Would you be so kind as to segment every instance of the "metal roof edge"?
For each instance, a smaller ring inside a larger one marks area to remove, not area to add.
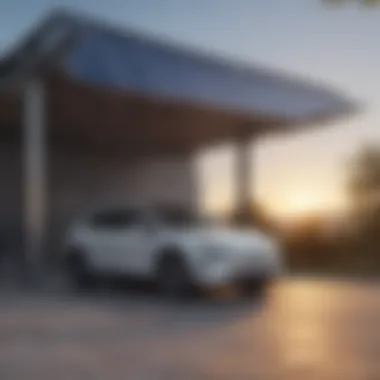
[[[72,10],[68,9],[60,9],[60,15],[75,22],[82,27],[88,27],[103,32],[112,34],[117,37],[128,40],[133,39],[169,53],[184,56],[190,59],[209,64],[212,64],[249,75],[255,74],[261,76],[263,80],[298,88],[303,88],[307,90],[323,92],[327,95],[337,97],[350,104],[355,105],[357,101],[349,97],[340,90],[332,86],[321,82],[314,78],[300,76],[295,73],[291,73],[287,71],[275,68],[268,68],[258,64],[230,58],[223,55],[215,51],[203,49],[195,46],[183,45],[173,40],[165,40],[166,37],[144,31],[116,25],[106,20],[100,20],[97,16],[77,10]]]
[[[86,29],[89,28],[97,30],[104,33],[111,33],[118,38],[138,40],[140,43],[148,44],[153,48],[163,50],[169,53],[184,56],[192,60],[220,67],[249,75],[255,75],[261,77],[263,81],[280,86],[283,85],[295,89],[304,89],[310,91],[315,91],[331,97],[342,104],[342,109],[349,108],[352,110],[357,108],[358,101],[350,98],[340,91],[322,83],[318,83],[314,80],[305,78],[300,78],[293,74],[283,71],[275,69],[268,69],[258,65],[245,63],[232,60],[210,51],[206,52],[199,49],[184,46],[172,41],[168,42],[151,34],[113,25],[109,22],[100,20],[96,17],[79,11],[66,8],[56,8],[41,18],[41,21],[31,29],[21,41],[17,41],[14,48],[0,60],[0,71],[1,69],[1,65],[4,61],[14,59],[16,66],[19,65],[14,72],[17,78],[17,71],[21,66],[20,62],[17,62],[17,58],[23,54],[30,41],[46,34],[45,32],[49,27],[53,27],[57,22],[66,22],[72,27],[77,28],[79,35],[82,28]],[[1,76],[0,72],[0,89],[2,84]]]
[[[265,80],[299,88],[303,87],[306,89],[326,92],[326,94],[349,99],[338,90],[321,83],[316,84],[316,80],[309,78],[301,78],[288,72],[275,69],[268,69],[258,65],[227,58],[215,52],[207,51],[193,47],[180,45],[179,43],[172,41],[164,41],[164,38],[141,31],[133,30],[128,28],[115,26],[109,22],[97,19],[96,17],[77,10],[60,7],[54,9],[44,16],[38,24],[29,30],[29,33],[2,59],[0,59],[0,65],[3,60],[20,53],[29,40],[36,37],[58,20],[61,21],[69,22],[74,26],[87,28],[88,27],[107,33],[111,33],[120,38],[139,40],[142,43],[148,44],[155,48],[164,50],[169,53],[188,57],[190,59],[205,62],[203,63],[214,64],[225,68],[243,73],[260,75]]]

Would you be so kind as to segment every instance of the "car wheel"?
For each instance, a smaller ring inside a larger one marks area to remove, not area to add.
[[[83,254],[77,251],[68,254],[66,265],[67,273],[70,285],[75,289],[91,289],[95,286],[96,282],[95,277],[90,268]]]
[[[262,279],[255,279],[247,281],[240,283],[239,288],[241,292],[244,296],[249,296],[260,297],[265,296],[266,293],[269,286],[270,282],[269,280],[265,278],[260,278]]]
[[[171,255],[164,255],[159,261],[157,266],[156,279],[157,285],[160,292],[163,295],[170,298],[183,298],[195,294],[195,289],[193,285],[188,267],[184,259],[177,255],[169,254]]]

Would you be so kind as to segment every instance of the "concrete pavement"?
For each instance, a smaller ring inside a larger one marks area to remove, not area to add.
[[[313,379],[380,379],[380,285],[339,281],[297,279],[282,281],[270,291],[267,301],[263,304],[253,300],[231,296],[219,297],[178,304],[162,300],[159,296],[138,292],[100,292],[90,295],[71,295],[67,293],[38,295],[23,295],[6,293],[0,294],[0,376],[1,380],[78,379],[196,380],[201,379],[277,379],[282,380]]]

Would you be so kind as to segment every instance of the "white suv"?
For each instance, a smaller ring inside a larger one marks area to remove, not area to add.
[[[77,284],[84,285],[90,283],[99,276],[134,276],[156,281],[161,291],[173,295],[183,295],[196,288],[207,288],[221,285],[236,284],[244,292],[252,293],[281,272],[280,249],[273,239],[256,230],[239,230],[217,227],[201,221],[188,212],[178,208],[168,207],[143,208],[133,207],[115,207],[94,212],[74,222],[68,232],[66,242],[66,261],[71,279]]]

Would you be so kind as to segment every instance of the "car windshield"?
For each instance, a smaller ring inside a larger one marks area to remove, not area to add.
[[[192,212],[188,210],[174,207],[160,207],[155,209],[155,214],[160,223],[172,227],[182,227],[197,226],[202,225],[206,222]]]

